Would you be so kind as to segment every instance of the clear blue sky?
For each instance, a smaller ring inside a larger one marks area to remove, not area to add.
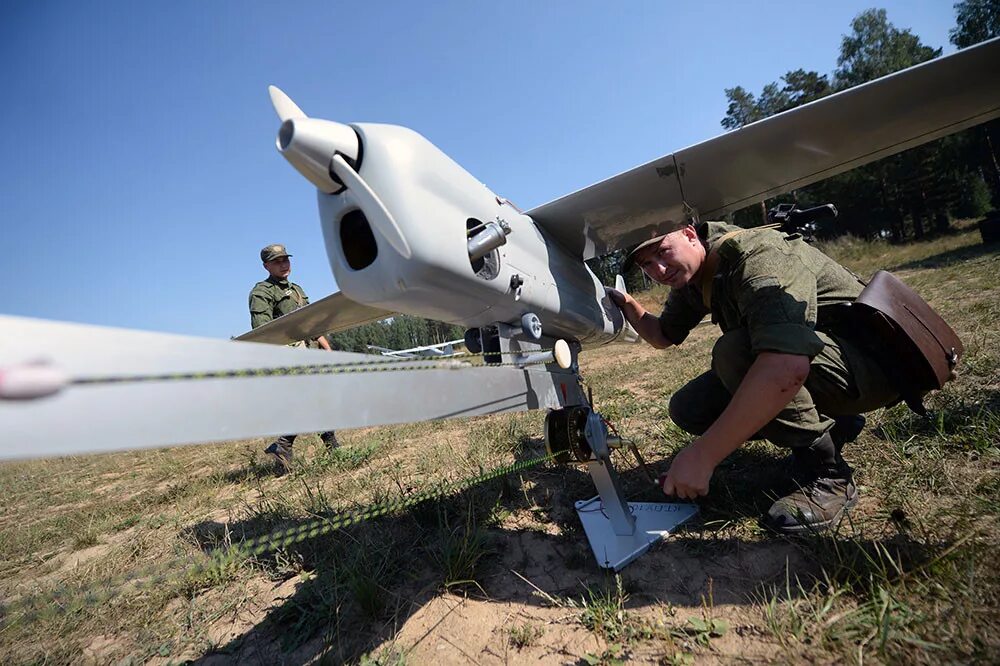
[[[267,84],[278,84],[310,115],[347,122],[390,122],[418,130],[495,191],[526,209],[673,150],[719,134],[726,103],[723,88],[741,85],[754,91],[795,67],[830,73],[852,16],[871,6],[884,7],[895,26],[912,29],[926,44],[952,51],[946,36],[955,18],[951,1],[730,2],[524,2],[118,2],[58,2],[7,0],[0,4],[0,64],[4,94],[0,109],[4,136],[0,175],[0,237],[6,250],[4,295],[0,313],[220,337],[238,334],[248,329],[247,292],[264,274],[257,252],[267,243],[284,242],[294,256],[292,277],[315,300],[337,289],[322,248],[313,190],[273,149],[278,120],[268,101]]]

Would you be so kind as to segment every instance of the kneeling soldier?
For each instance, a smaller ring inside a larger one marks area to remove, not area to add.
[[[852,341],[865,333],[851,330],[843,314],[865,286],[854,274],[801,239],[772,229],[745,229],[715,222],[701,222],[639,244],[628,257],[654,281],[672,287],[660,316],[648,312],[630,296],[609,288],[608,293],[643,339],[658,349],[680,344],[708,313],[723,332],[713,349],[711,369],[682,387],[670,400],[670,416],[678,426],[699,437],[678,453],[661,481],[665,494],[691,499],[706,494],[715,467],[748,440],[760,437],[792,450],[797,489],[775,502],[761,521],[772,530],[792,533],[831,526],[858,500],[851,469],[840,455],[844,444],[856,438],[865,422],[859,414],[894,403],[900,398],[876,359]]]

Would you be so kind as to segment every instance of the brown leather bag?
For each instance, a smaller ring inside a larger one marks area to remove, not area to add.
[[[880,354],[883,367],[910,408],[919,414],[927,415],[921,399],[927,392],[942,388],[946,382],[956,378],[955,369],[964,350],[961,341],[953,329],[918,294],[889,272],[878,270],[850,308],[862,319],[861,324],[874,333],[875,350]]]

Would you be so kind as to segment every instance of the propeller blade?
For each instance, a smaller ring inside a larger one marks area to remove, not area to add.
[[[354,197],[356,202],[368,218],[370,225],[401,255],[407,259],[411,258],[412,252],[400,228],[392,216],[375,193],[369,187],[356,171],[352,168],[340,154],[335,154],[330,163],[333,171],[347,188],[349,195]]]
[[[637,332],[626,319],[623,323],[623,339],[627,342],[633,343],[639,341],[639,336]],[[620,274],[617,274],[615,280],[615,288],[623,294],[627,293],[624,277]]]
[[[268,89],[272,104],[279,118],[283,121],[296,118],[307,118],[306,114],[279,88],[271,84]]]

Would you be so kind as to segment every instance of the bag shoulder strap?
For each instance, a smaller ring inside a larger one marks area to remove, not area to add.
[[[293,283],[290,283],[291,288],[293,293],[293,297],[296,303],[297,307],[301,308],[304,304],[304,293],[299,286]]]
[[[708,310],[711,311],[711,302],[713,283],[720,259],[719,254],[719,249],[727,240],[750,230],[746,229],[740,229],[725,233],[720,237],[707,254],[701,269],[701,278],[700,283],[703,303]]]

